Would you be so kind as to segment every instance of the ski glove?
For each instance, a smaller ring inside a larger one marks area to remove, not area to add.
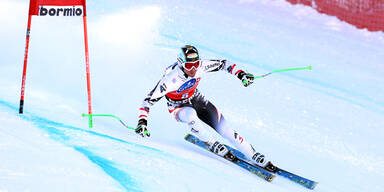
[[[253,83],[254,79],[254,75],[253,74],[242,71],[241,71],[239,75],[240,78],[239,78],[242,82],[245,87],[246,87]]]
[[[147,125],[147,120],[145,119],[139,119],[139,120],[136,130],[135,128],[135,132],[143,137],[150,137],[150,133],[148,132]]]

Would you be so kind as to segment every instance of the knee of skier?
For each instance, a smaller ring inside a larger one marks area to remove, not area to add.
[[[198,119],[196,111],[191,107],[184,107],[178,112],[177,117],[177,119],[181,122],[191,124],[189,123],[193,123]]]
[[[216,130],[220,135],[224,136],[228,136],[231,135],[232,128],[231,130],[227,125],[227,123],[223,115],[219,121],[217,128],[216,126]]]
[[[231,141],[232,142],[240,143],[240,144],[244,142],[244,139],[234,130],[228,126],[226,120],[223,118],[222,117],[220,124],[219,122],[218,133],[221,135],[225,138]]]
[[[223,137],[228,140],[233,144],[237,145],[241,145],[244,141],[244,140],[236,131],[229,127],[224,117],[222,117],[219,123],[217,128],[217,132]]]

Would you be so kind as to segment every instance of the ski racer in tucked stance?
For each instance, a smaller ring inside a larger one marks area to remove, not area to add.
[[[134,131],[144,137],[150,137],[147,127],[147,120],[150,108],[164,96],[167,100],[168,110],[174,116],[177,121],[187,124],[192,132],[200,139],[206,142],[210,149],[217,154],[224,157],[229,151],[226,147],[216,140],[209,134],[208,134],[203,126],[203,122],[211,127],[223,137],[229,141],[252,162],[267,169],[274,166],[266,159],[265,156],[255,150],[240,134],[233,130],[228,126],[224,117],[211,102],[207,100],[197,88],[202,75],[208,72],[226,71],[240,79],[245,87],[253,83],[254,76],[241,69],[237,65],[225,60],[200,60],[198,51],[194,46],[186,45],[185,44],[177,58],[177,62],[167,68],[162,78],[144,100],[139,110],[139,118],[137,127]]]

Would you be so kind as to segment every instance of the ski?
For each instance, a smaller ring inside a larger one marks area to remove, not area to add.
[[[290,180],[307,188],[313,190],[316,186],[318,183],[316,182],[305,178],[289,172],[284,170],[277,167],[277,169],[276,174],[277,174],[286,178]]]
[[[302,186],[312,190],[315,188],[318,183],[309,179],[305,178],[287,171],[275,166],[275,171],[271,172],[286,178]],[[233,155],[237,156],[237,157],[246,161],[246,157],[239,151],[231,147],[226,145],[226,146],[228,149],[228,150],[232,151]],[[257,166],[262,169],[264,168]],[[258,165],[253,165],[256,166]]]
[[[272,181],[275,176],[275,175],[260,167],[254,165],[234,155],[231,154],[233,153],[228,153],[230,154],[222,158],[224,158],[245,169],[263,179],[269,182]],[[198,138],[190,134],[188,134],[185,136],[185,140],[194,144],[213,153],[209,148],[204,141],[202,141]]]
[[[231,153],[230,152],[230,157],[223,157],[230,161],[243,168],[253,173],[267,181],[272,181],[275,175],[272,173],[275,173],[292,181],[300,185],[309,189],[314,189],[318,183],[316,182],[300,176],[284,170],[280,168],[276,167],[274,171],[272,172],[268,171],[265,169],[257,165],[251,164],[253,163],[248,162],[247,158],[239,151],[229,146],[225,145]],[[205,143],[205,142],[200,140],[200,139],[190,134],[187,134],[184,139],[203,148],[213,153]]]

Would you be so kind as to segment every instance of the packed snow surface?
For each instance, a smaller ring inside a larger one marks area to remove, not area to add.
[[[274,70],[298,67],[313,66],[312,70],[281,72],[257,80],[249,87],[245,88],[238,79],[225,72],[209,73],[201,79],[199,90],[216,106],[232,127],[258,150],[270,158],[278,166],[320,183],[314,191],[331,192],[380,192],[384,191],[384,77],[384,33],[357,29],[333,17],[318,13],[310,7],[290,4],[282,0],[177,1],[144,1],[95,0],[87,2],[87,13],[93,114],[117,114],[128,126],[136,127],[139,105],[161,77],[164,69],[175,61],[180,47],[185,44],[193,44],[198,48],[203,59],[228,59],[258,76]],[[309,190],[280,177],[269,183],[212,154],[186,142],[183,138],[189,131],[186,125],[176,122],[168,112],[164,98],[151,108],[149,120],[150,138],[143,139],[121,125],[116,119],[105,117],[94,117],[94,128],[88,128],[88,120],[80,115],[88,112],[83,25],[82,17],[33,17],[27,68],[24,115],[18,115],[29,1],[13,0],[0,0],[0,27],[0,192],[39,191],[252,191],[295,192]],[[213,130],[207,127],[214,136],[223,141]]]

